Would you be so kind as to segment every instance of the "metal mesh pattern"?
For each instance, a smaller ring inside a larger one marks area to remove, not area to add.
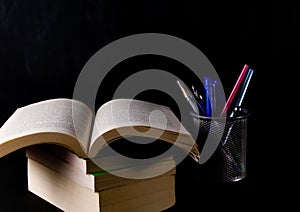
[[[215,170],[214,175],[215,174],[214,178],[220,181],[229,182],[237,181],[243,179],[246,175],[246,155],[247,133],[247,121],[248,117],[245,113],[243,116],[229,118],[225,121],[213,121],[207,118],[203,119],[197,118],[200,128],[198,137],[197,142],[201,148],[205,142],[209,132],[215,137],[221,140],[213,156],[209,160],[210,164],[213,164]],[[224,132],[221,131],[224,126]]]

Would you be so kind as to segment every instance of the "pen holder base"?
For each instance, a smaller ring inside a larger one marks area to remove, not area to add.
[[[196,116],[192,114],[195,126],[199,126],[199,131],[197,140],[196,140],[199,147],[199,152],[201,150],[205,143],[209,133],[213,133],[213,138],[220,139],[217,148],[211,157],[203,164],[199,165],[199,173],[197,173],[197,177],[211,181],[234,182],[241,180],[246,177],[246,156],[247,134],[247,122],[250,114],[248,110],[244,108],[238,108],[239,113],[232,117],[224,118],[227,120],[215,119],[208,117]]]

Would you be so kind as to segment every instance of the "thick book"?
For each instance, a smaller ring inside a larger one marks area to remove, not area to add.
[[[91,174],[103,171],[96,163],[95,159],[83,158],[78,157],[78,155],[77,155],[68,149],[64,147],[62,147],[58,145],[47,144],[43,144],[43,145],[32,146],[26,148],[26,154],[30,154],[30,152],[35,152],[41,154],[39,155],[44,155],[40,151],[49,153],[52,157],[56,157],[64,161],[71,166],[76,169],[78,169],[82,172],[86,174]]]
[[[175,161],[171,158],[155,163],[151,164],[147,164],[143,166],[133,167],[121,167],[120,169],[108,171],[99,169],[95,172],[88,174],[84,170],[80,168],[82,164],[87,163],[91,160],[77,157],[74,153],[70,152],[63,148],[58,148],[54,146],[51,149],[51,145],[44,146],[40,145],[38,146],[34,146],[26,148],[26,157],[39,163],[43,165],[56,172],[74,182],[93,191],[100,191],[123,185],[144,181],[144,177],[140,179],[133,179],[119,176],[126,176],[128,172],[134,172],[138,175],[142,176],[151,176],[147,179],[152,179],[158,177],[169,175],[176,175],[176,166]],[[73,160],[68,160],[65,155],[69,155],[73,157]],[[53,152],[53,149],[55,149],[58,151]],[[52,151],[47,151],[50,149]],[[66,154],[61,154],[64,152]],[[163,171],[168,170],[170,171]]]
[[[3,125],[0,129],[0,158],[14,151],[24,147],[37,144],[50,143],[64,146],[82,158],[95,158],[108,145],[121,138],[136,137],[153,138],[168,142],[170,144],[174,144],[189,155],[198,162],[200,157],[196,142],[190,133],[185,128],[169,107],[135,99],[116,99],[109,101],[104,104],[97,110],[95,115],[89,107],[84,103],[77,100],[64,98],[57,98],[43,101],[31,104],[17,109]]]
[[[125,211],[138,212],[142,211],[157,212],[162,211],[173,206],[176,202],[175,189],[175,175],[166,175],[150,179],[146,179],[141,181],[120,186],[104,190],[99,192],[95,192],[81,185],[74,182],[66,177],[35,161],[29,158],[28,159],[28,190],[33,193],[64,211],[69,212],[80,212],[84,211],[95,212],[116,212]]]

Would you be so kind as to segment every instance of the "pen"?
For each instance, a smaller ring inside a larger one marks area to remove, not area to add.
[[[196,100],[200,100],[201,97],[199,96],[198,92],[192,84],[192,90],[194,94],[194,96],[198,99]]]
[[[230,107],[233,100],[241,84],[245,77],[246,73],[248,69],[249,68],[247,64],[245,64],[235,84],[231,93],[230,94],[230,95],[221,113],[221,116],[223,116],[227,111],[229,107]]]
[[[204,78],[205,86],[204,86],[205,88],[205,92],[206,96],[205,100],[206,106],[206,116],[209,116],[207,117],[211,116],[211,83],[209,78],[207,77]]]
[[[196,114],[199,114],[198,104],[196,100],[190,90],[181,80],[177,80],[177,83],[181,90],[185,98],[187,99],[188,103],[189,103]]]
[[[206,115],[203,103],[203,97],[198,92],[192,84],[192,88],[194,95],[196,98],[198,106],[201,111],[202,115]]]
[[[198,105],[202,113],[202,115],[206,116],[206,112],[205,111],[204,106],[200,100],[198,101]]]
[[[216,92],[216,86],[217,82],[215,79],[212,85],[212,94],[213,98],[212,96],[213,100],[213,112],[216,112],[217,105]]]
[[[242,102],[248,87],[250,81],[254,71],[253,69],[249,69],[249,71],[248,72],[242,88],[241,91],[240,95],[236,104],[236,108],[241,106]],[[227,141],[233,126],[233,123],[228,130],[228,132],[224,140],[223,145],[225,145]],[[236,111],[235,110],[231,112],[230,117],[233,117]]]
[[[239,98],[238,98],[236,106],[241,106],[242,102],[248,87],[250,81],[254,71],[253,69],[249,69],[249,70],[247,74],[246,78],[241,91]]]

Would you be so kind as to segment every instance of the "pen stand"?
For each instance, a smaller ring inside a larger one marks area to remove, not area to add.
[[[212,141],[215,142],[219,142],[217,148],[210,158],[203,164],[200,163],[197,177],[215,181],[228,182],[234,182],[243,179],[246,175],[246,155],[247,133],[247,121],[250,114],[248,110],[244,108],[235,108],[236,113],[234,117],[221,118],[214,118],[202,116],[198,116],[194,114],[191,114],[195,126],[199,127],[199,131],[197,139],[197,143],[201,151],[207,139],[209,132],[213,139],[217,139],[220,141]]]

